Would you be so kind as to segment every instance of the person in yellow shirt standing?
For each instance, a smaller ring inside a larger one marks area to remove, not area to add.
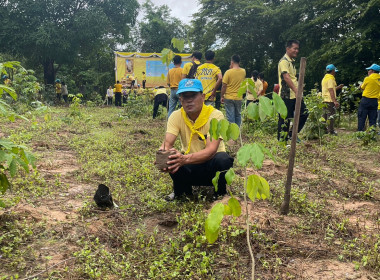
[[[376,124],[377,113],[378,105],[378,100],[380,96],[380,66],[376,64],[373,64],[369,67],[365,69],[368,70],[368,77],[365,78],[360,88],[363,90],[362,98],[358,110],[358,131],[365,131],[365,123],[368,115],[369,122],[369,126],[375,126]]]
[[[225,105],[227,120],[231,123],[236,123],[240,128],[241,122],[241,117],[242,97],[238,97],[237,93],[243,80],[246,78],[246,72],[244,68],[240,68],[240,56],[235,54],[231,58],[230,69],[226,71],[223,77],[222,83],[221,98],[221,103],[224,103]]]
[[[182,79],[186,78],[193,79],[194,79],[197,71],[198,66],[202,65],[201,64],[200,60],[202,59],[202,53],[197,51],[193,53],[191,57],[192,58],[192,62],[189,62],[184,65],[182,72]]]
[[[146,81],[146,73],[144,72],[142,72],[143,76],[142,74],[142,81],[143,89],[145,89]]]
[[[289,131],[290,127],[290,119],[294,118],[294,114],[296,101],[296,96],[298,84],[298,81],[296,76],[295,59],[297,57],[299,50],[299,44],[300,44],[298,40],[288,40],[286,44],[286,53],[280,60],[278,66],[278,76],[280,88],[279,89],[280,95],[284,101],[287,108],[287,117],[285,121],[281,116],[279,116],[278,127],[278,141],[285,141],[291,138],[291,135]],[[299,121],[298,132],[300,132],[305,124],[308,117],[306,106],[302,98],[301,102],[300,117]]]
[[[216,91],[222,83],[222,74],[220,68],[213,64],[214,58],[216,53],[208,49],[205,54],[206,63],[202,64],[197,68],[196,79],[199,79],[202,83],[203,88],[205,96],[205,104],[215,106]]]
[[[168,117],[169,118],[176,108],[177,104],[179,100],[177,93],[178,85],[182,78],[182,71],[183,69],[181,68],[182,60],[181,56],[177,55],[175,55],[174,59],[173,57],[174,68],[170,69],[167,78],[167,83],[170,88],[171,93],[170,94],[169,102]]]
[[[61,101],[62,86],[61,81],[58,79],[57,78],[55,85],[56,97],[59,103],[60,99]]]
[[[210,122],[213,118],[220,120],[224,118],[223,113],[210,106],[204,104],[205,95],[203,93],[202,83],[196,79],[183,79],[179,84],[177,93],[179,96],[182,106],[181,110],[175,110],[168,120],[164,143],[161,145],[160,150],[169,150],[175,153],[169,156],[168,167],[162,171],[169,173],[173,181],[173,193],[169,194],[165,199],[169,201],[181,198],[181,195],[192,196],[192,186],[212,186],[212,180],[215,176],[217,171],[221,171],[218,183],[218,190],[214,195],[214,199],[226,194],[226,188],[225,171],[232,167],[234,159],[227,154],[225,150],[225,146],[221,138],[210,140],[210,136],[209,132]],[[174,148],[174,144],[178,136],[180,137],[182,149],[179,151]]]
[[[336,98],[336,90],[343,88],[343,83],[337,86],[335,78],[335,75],[338,70],[333,64],[329,64],[326,68],[326,73],[321,83],[322,87],[322,92],[323,102],[327,105],[324,109],[324,114],[323,116],[327,123],[327,132],[333,135],[337,135],[334,129],[334,117],[337,109],[340,105]]]
[[[114,85],[115,89],[115,106],[122,106],[121,99],[122,85],[118,80],[117,83]]]

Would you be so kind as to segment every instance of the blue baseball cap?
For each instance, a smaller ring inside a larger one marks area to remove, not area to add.
[[[376,64],[373,64],[369,67],[365,69],[368,70],[373,70],[377,72],[380,72],[380,66]]]
[[[330,64],[326,66],[326,71],[331,71],[335,70],[335,72],[338,72],[338,69],[332,64]]]
[[[203,87],[201,81],[197,79],[184,79],[180,81],[177,92],[176,94],[178,95],[183,92],[203,92]]]

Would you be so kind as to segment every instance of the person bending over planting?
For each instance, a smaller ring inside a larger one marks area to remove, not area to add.
[[[172,154],[168,156],[168,167],[161,170],[169,173],[173,181],[173,186],[174,192],[168,195],[165,199],[169,201],[180,198],[184,196],[192,197],[192,186],[212,186],[212,180],[218,171],[227,171],[233,164],[234,159],[225,152],[225,146],[222,139],[214,140],[210,141],[209,129],[210,121],[214,118],[220,120],[224,118],[222,112],[204,104],[204,97],[202,83],[196,79],[182,79],[179,84],[177,93],[182,104],[182,108],[173,112],[168,120],[164,143],[161,145],[160,150],[169,150]],[[224,176],[225,172],[221,172],[218,183],[218,190],[214,195],[215,199],[226,194],[226,182]],[[173,148],[177,136],[180,136],[182,148],[181,152]]]

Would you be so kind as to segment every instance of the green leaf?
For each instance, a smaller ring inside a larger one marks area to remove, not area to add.
[[[175,38],[172,38],[171,42],[174,48],[175,48],[180,52],[182,52],[184,48],[184,40],[179,39]]]
[[[243,83],[242,85],[239,89],[237,94],[239,98],[243,96],[243,94],[245,94],[247,90],[247,88]]]
[[[215,118],[213,118],[210,122],[210,126],[209,130],[210,136],[210,140],[211,142],[213,138],[214,139],[217,140],[219,137],[218,132],[217,134],[218,126],[218,120]]]
[[[231,139],[235,140],[235,142],[238,138],[240,134],[240,130],[238,125],[234,123],[230,123],[227,131],[227,136],[228,140]]]
[[[247,112],[248,118],[252,119],[253,120],[258,120],[259,118],[259,108],[257,103],[253,102],[249,103],[249,104],[247,108]]]
[[[261,170],[264,159],[264,154],[260,147],[257,143],[255,143],[251,145],[250,150],[250,156],[252,161],[256,167],[257,168]]]
[[[236,175],[235,176],[234,170],[235,169],[231,168],[226,172],[225,177],[225,178],[227,185],[230,185],[233,181]]]
[[[286,119],[287,115],[287,108],[282,98],[275,92],[273,92],[272,95],[273,102],[275,109],[280,115],[283,119]]]
[[[228,205],[232,212],[232,215],[236,217],[240,216],[241,214],[241,206],[239,202],[236,198],[231,197],[228,201]]]
[[[263,145],[261,143],[257,143],[263,152],[265,154],[270,157],[273,161],[276,161],[275,158],[269,149],[268,149]]]
[[[205,224],[205,231],[206,237],[209,243],[211,244],[215,242],[217,240],[220,228],[220,225],[222,220],[224,216],[225,207],[222,203],[218,203],[214,205],[215,206],[211,209],[210,213],[207,218]]]
[[[227,137],[227,133],[229,126],[229,122],[227,120],[223,119],[218,122],[218,126],[217,131],[220,136],[224,139],[225,139],[229,138]]]
[[[270,197],[270,188],[268,183],[263,177],[256,175],[259,179],[259,182],[257,194],[257,198],[262,199],[266,199]]]
[[[5,174],[4,173],[0,173],[0,191],[3,195],[10,186],[10,184]]]
[[[248,84],[249,85],[255,88],[255,84],[253,80],[250,78],[246,78],[246,80],[245,80]]]
[[[238,150],[237,155],[237,159],[239,163],[242,167],[245,167],[247,164],[251,156],[250,157],[251,151],[251,144],[246,144]]]
[[[258,187],[257,182],[255,182],[255,180],[259,181],[257,177],[257,175],[249,175],[247,179],[246,192],[249,198],[254,202],[256,198]]]
[[[17,162],[15,158],[13,158],[13,159],[9,165],[8,169],[9,169],[11,177],[14,177],[16,175],[17,169]]]
[[[1,200],[0,201],[0,206],[1,208],[5,208],[6,207],[5,203]]]
[[[0,85],[0,88],[3,92],[3,90],[9,94],[14,100],[17,100],[17,95],[14,89],[8,86],[2,85]]]
[[[263,96],[259,98],[259,113],[261,121],[263,121],[264,120],[266,116],[272,116],[273,112],[272,104],[270,99],[264,96]]]
[[[219,191],[218,190],[218,182],[220,174],[220,171],[217,171],[215,176],[212,180],[213,186],[214,184],[215,192]]]
[[[253,98],[257,98],[257,93],[254,86],[248,85],[248,91],[255,97]]]
[[[231,215],[232,214],[232,210],[231,209],[228,205],[224,205],[224,216]]]

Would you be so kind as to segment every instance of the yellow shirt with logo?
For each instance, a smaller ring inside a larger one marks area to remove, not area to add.
[[[198,79],[202,82],[203,90],[204,95],[205,93],[205,100],[206,100],[210,97],[218,79],[218,75],[222,73],[219,67],[211,63],[205,63],[203,64],[197,68],[196,77]]]
[[[191,62],[189,62],[185,64],[182,71],[182,74],[187,75],[188,75],[189,72],[193,65],[193,63]],[[200,64],[200,61],[197,60],[193,61],[197,64]]]
[[[237,100],[242,100],[242,97],[238,97],[238,95],[237,94],[242,82],[245,78],[246,77],[246,73],[245,69],[241,68],[237,68],[239,69],[230,69],[225,72],[222,82],[227,85],[227,86],[224,98],[226,99]]]
[[[378,73],[372,73],[371,75],[365,78],[361,86],[362,90],[363,88],[363,92],[362,96],[364,97],[371,98],[379,98],[380,96],[380,74]]]
[[[281,74],[288,73],[290,77],[291,80],[295,86],[296,87],[298,87],[298,83],[296,75],[296,69],[294,64],[295,60],[290,58],[286,53],[283,58],[280,61],[278,65],[278,73],[279,85],[280,87],[279,92],[281,92],[281,86],[282,88],[281,79]],[[290,99],[294,99],[297,97],[296,96],[295,92],[291,89],[290,90]]]
[[[189,128],[186,124],[184,120],[182,115],[181,110],[175,110],[170,116],[168,120],[167,128],[166,132],[172,134],[176,136],[180,135],[181,145],[181,151],[184,152],[186,151],[189,143],[191,132]],[[206,139],[210,139],[209,130],[210,125],[210,121],[214,118],[218,120],[224,119],[223,113],[220,111],[215,109],[211,114],[207,123],[202,127],[198,130],[204,135],[205,135]],[[198,135],[194,135],[191,140],[190,153],[195,153],[205,149],[205,144],[203,140]],[[219,145],[217,152],[225,152],[225,146],[223,140],[222,140]],[[190,120],[193,124],[195,123]]]
[[[323,102],[333,102],[329,89],[333,89],[334,93],[335,101],[336,99],[336,88],[337,84],[335,78],[335,76],[331,74],[325,74],[324,78],[323,78],[321,83],[322,87],[322,92]]]
[[[263,91],[263,85],[262,81],[258,79],[255,81],[252,79],[254,81],[255,85],[255,89],[257,96],[258,94],[262,89]],[[254,100],[252,101],[256,100],[256,99],[252,93],[248,91],[246,97],[247,100]]]
[[[167,84],[168,84],[170,88],[177,89],[180,81],[181,81],[182,77],[182,68],[180,67],[176,68],[174,68],[170,69],[167,78]]]

